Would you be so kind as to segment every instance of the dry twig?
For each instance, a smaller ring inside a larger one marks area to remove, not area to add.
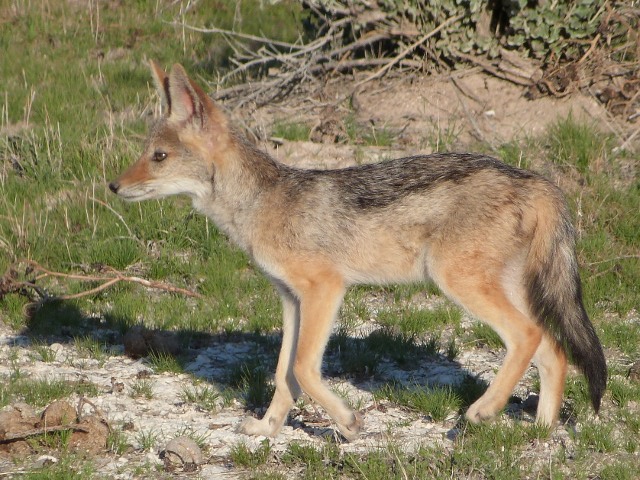
[[[77,425],[73,425],[65,425],[46,427],[34,429],[16,433],[7,432],[4,438],[0,440],[0,443],[6,443],[18,440],[24,440],[30,437],[41,435],[54,432],[71,430],[89,433],[89,430],[83,427]]]
[[[151,281],[140,277],[127,275],[110,267],[106,269],[108,273],[104,275],[90,275],[74,274],[51,271],[32,260],[23,260],[12,265],[0,281],[0,294],[13,293],[19,292],[24,289],[34,290],[44,300],[70,300],[98,293],[120,282],[126,282],[137,283],[149,288],[167,291],[197,298],[203,298],[201,294],[163,282]],[[74,294],[50,295],[43,288],[35,283],[47,277],[63,278],[87,282],[101,282],[100,286]],[[32,281],[21,281],[17,279],[17,269],[20,264],[27,265],[27,274],[36,274]]]

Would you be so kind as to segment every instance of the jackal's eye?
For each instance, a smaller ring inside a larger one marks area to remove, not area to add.
[[[153,154],[153,158],[152,156],[153,161],[160,162],[166,159],[167,157],[167,153],[162,151],[155,151]]]

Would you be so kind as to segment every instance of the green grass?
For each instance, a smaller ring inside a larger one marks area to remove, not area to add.
[[[586,412],[591,405],[589,392],[586,381],[583,376],[569,376],[565,383],[565,405],[570,408],[571,413],[576,414],[582,412]]]
[[[184,369],[180,361],[174,356],[168,353],[152,351],[148,356],[148,360],[151,367],[157,373],[163,373],[167,372],[176,374],[183,373]]]
[[[331,338],[329,349],[330,352],[336,351],[340,362],[340,366],[342,373],[361,378],[367,377],[375,375],[382,357],[382,353],[378,350],[372,349],[366,339],[352,339],[349,335],[344,332],[339,332]]]
[[[612,453],[616,448],[616,441],[614,437],[614,426],[610,424],[604,426],[598,422],[590,422],[584,424],[576,436],[577,443],[579,451],[585,455],[595,452],[606,453]]]
[[[630,458],[607,465],[603,467],[599,474],[599,478],[603,480],[632,480],[637,478],[637,458]]]
[[[188,203],[182,200],[129,206],[109,195],[106,184],[137,155],[141,147],[140,137],[147,128],[140,115],[147,105],[151,78],[144,58],[155,58],[164,66],[180,59],[192,73],[212,79],[211,66],[184,60],[184,50],[206,52],[217,39],[170,26],[164,22],[179,19],[179,8],[159,8],[155,2],[139,2],[125,9],[106,7],[100,10],[100,30],[91,32],[92,14],[89,8],[52,1],[49,8],[33,9],[17,6],[12,15],[12,28],[0,31],[0,45],[4,45],[0,71],[22,73],[3,78],[2,115],[0,122],[0,185],[0,273],[18,258],[29,257],[54,270],[66,272],[80,265],[124,269],[142,260],[151,278],[183,282],[184,277],[204,279],[198,287],[209,299],[199,306],[208,314],[191,317],[192,328],[218,330],[228,318],[251,317],[259,309],[255,330],[273,328],[263,310],[277,310],[276,298],[261,275],[257,274],[246,258],[202,218],[191,216]],[[300,12],[298,2],[282,2],[272,8],[255,1],[242,2],[241,10],[201,5],[183,20],[200,25],[212,22],[223,28],[242,28],[254,34],[272,34],[292,42],[297,38]],[[152,308],[136,300],[138,287],[117,286],[123,301],[111,302],[108,292],[69,303],[81,311],[94,302],[102,303],[105,316],[133,324],[137,315],[148,314],[164,326],[185,303],[178,297]],[[0,307],[15,328],[29,322],[35,331],[44,315],[51,330],[51,312],[61,308],[48,306],[33,320],[20,315],[25,301],[12,299]],[[94,286],[71,281],[52,286],[51,293],[73,293]],[[152,243],[160,244],[160,251],[186,255],[185,262],[167,260],[177,255],[165,253],[156,258],[145,248]],[[161,32],[180,38],[168,48],[150,40]],[[85,52],[116,52],[121,52],[111,61]],[[256,10],[272,16],[268,27],[255,17]],[[41,52],[26,63],[21,61],[25,49]],[[58,322],[68,325],[74,316],[60,315]],[[23,108],[34,93],[27,119]],[[236,272],[249,269],[242,279]],[[142,21],[148,28],[138,29]]]
[[[0,384],[0,407],[4,406],[12,402],[22,401],[37,407],[44,407],[54,400],[65,398],[73,394],[97,395],[98,387],[90,383],[65,381],[51,378],[26,378],[19,373],[12,377],[4,378]]]
[[[206,385],[195,385],[192,387],[188,386],[184,388],[180,396],[183,401],[196,404],[198,407],[208,411],[216,411],[217,406],[220,395],[213,387]]]
[[[614,377],[609,379],[608,390],[612,400],[616,405],[624,408],[628,406],[629,402],[640,402],[640,385],[636,382],[618,377]]]
[[[306,469],[321,467],[325,456],[322,451],[316,448],[312,445],[309,445],[296,442],[291,442],[287,447],[287,449],[282,456],[282,462],[286,465],[304,464]]]
[[[120,429],[112,428],[107,438],[107,449],[117,455],[122,455],[130,449],[130,445],[124,432]]]
[[[637,324],[630,323],[619,320],[610,320],[601,324],[599,334],[602,341],[606,344],[617,349],[624,354],[632,358],[637,357],[640,350],[640,329]]]
[[[48,346],[42,343],[36,343],[32,345],[36,354],[35,358],[42,361],[46,363],[50,363],[55,361],[56,355],[55,351]]]
[[[136,436],[136,441],[139,447],[143,451],[148,451],[153,449],[157,445],[161,438],[162,434],[154,429],[150,429],[150,430],[138,432]]]
[[[470,338],[481,346],[486,346],[492,349],[497,349],[504,348],[504,345],[499,335],[488,325],[484,323],[475,322],[469,332]]]
[[[381,147],[388,147],[392,146],[395,140],[396,136],[391,130],[383,126],[384,127],[379,128],[373,125],[371,125],[369,129],[362,135],[363,143],[366,145]]]
[[[458,308],[447,305],[433,309],[424,309],[408,306],[399,308],[395,306],[391,309],[387,310],[383,310],[378,313],[377,322],[386,327],[392,327],[406,335],[411,336],[419,336],[425,333],[436,334],[448,325],[455,326],[459,324],[462,314]]]
[[[267,462],[271,452],[271,446],[269,440],[265,438],[258,447],[252,450],[244,443],[238,443],[231,447],[230,457],[236,466],[255,468]]]
[[[76,455],[64,455],[59,462],[40,470],[23,473],[19,478],[29,480],[83,480],[89,478],[96,478],[97,474],[99,477],[99,469],[91,461]]]
[[[150,380],[146,379],[136,379],[131,385],[130,396],[134,398],[144,398],[148,400],[152,399],[154,395],[153,390],[153,384]]]
[[[74,345],[80,355],[86,358],[90,358],[98,361],[102,365],[106,361],[107,355],[107,349],[105,343],[89,336],[82,337],[74,337]]]
[[[262,407],[268,405],[274,393],[274,386],[269,382],[273,372],[267,369],[263,361],[255,357],[246,362],[242,361],[232,366],[229,373],[227,380],[230,385],[239,392],[248,407]]]
[[[379,399],[385,399],[393,403],[411,408],[416,411],[427,415],[435,422],[441,422],[448,418],[451,414],[457,413],[461,406],[462,401],[453,387],[445,386],[426,387],[416,386],[408,388],[400,385],[386,385],[374,395]]]
[[[522,168],[530,168],[530,161],[528,157],[527,148],[520,145],[520,143],[516,141],[511,141],[498,147],[498,153],[497,157],[506,163]]]
[[[608,138],[590,125],[576,121],[571,114],[567,118],[557,120],[548,128],[549,156],[552,161],[564,167],[572,167],[583,173],[603,167],[597,163],[604,162],[604,156],[607,146]]]
[[[457,475],[462,476],[472,475],[474,472],[484,478],[507,479],[526,477],[532,470],[532,466],[525,462],[520,461],[521,456],[526,448],[536,439],[546,436],[547,432],[535,426],[528,426],[522,423],[516,423],[512,425],[497,423],[493,424],[467,425],[465,430],[456,440],[452,457]]]
[[[349,113],[345,118],[344,123],[346,135],[350,142],[357,145],[387,147],[393,145],[396,135],[388,128],[384,126],[380,127],[373,124],[365,125],[361,124],[356,118],[355,113]]]
[[[283,121],[274,123],[272,135],[275,137],[279,137],[291,141],[308,141],[311,128],[302,123],[290,122],[281,122]]]
[[[434,153],[441,152],[448,152],[453,150],[459,136],[462,131],[462,128],[457,121],[451,121],[446,126],[442,126],[438,120],[437,122],[433,122],[431,131],[427,137],[427,144]]]
[[[351,338],[345,331],[340,331],[330,338],[327,349],[328,353],[337,352],[343,369],[345,373],[363,374],[372,375],[376,372],[379,361],[384,357],[392,360],[402,367],[407,366],[417,358],[423,358],[434,355],[438,352],[439,343],[437,338],[432,337],[423,342],[417,343],[415,337],[398,332],[388,328],[381,328],[360,339]]]

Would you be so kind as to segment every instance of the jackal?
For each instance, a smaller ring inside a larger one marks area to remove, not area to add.
[[[353,411],[321,381],[321,359],[346,289],[353,284],[379,284],[433,280],[448,297],[493,328],[506,345],[505,361],[485,393],[465,412],[468,421],[479,422],[497,416],[532,360],[540,372],[540,390],[537,423],[554,426],[562,401],[568,356],[587,377],[592,404],[597,413],[606,384],[606,363],[602,348],[583,306],[570,214],[560,189],[537,174],[508,165],[485,155],[456,153],[423,155],[334,170],[305,170],[283,165],[244,139],[222,112],[178,64],[167,74],[152,61],[152,72],[167,113],[152,129],[141,158],[108,187],[125,200],[136,201],[180,194],[191,196],[194,208],[211,218],[220,229],[249,254],[278,290],[283,306],[283,337],[275,378],[275,394],[263,419],[247,418],[238,429],[247,434],[274,436],[280,431],[295,400],[303,391],[326,410],[346,439],[354,439],[364,425],[361,414]]]

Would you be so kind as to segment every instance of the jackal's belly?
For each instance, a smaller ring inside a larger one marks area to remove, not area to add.
[[[352,235],[324,242],[320,245],[307,243],[303,245],[285,242],[254,245],[252,252],[254,259],[269,276],[289,284],[293,277],[301,278],[307,276],[314,277],[317,272],[332,272],[340,276],[346,285],[369,283],[373,284],[404,283],[425,280],[428,276],[427,260],[428,252],[428,243],[415,237],[412,242],[411,236],[397,237],[382,233],[373,237],[356,239]]]
[[[373,283],[377,284],[390,283],[403,283],[423,280],[428,277],[427,260],[428,246],[423,242],[413,241],[409,238],[403,238],[383,236],[350,246],[340,253],[340,270],[343,274],[347,283]]]
[[[355,268],[348,264],[342,268],[342,272],[345,278],[346,284],[384,284],[405,283],[421,281],[428,278],[428,274],[425,265],[421,262],[416,262],[410,265],[409,264],[403,265],[385,261],[380,261],[370,265],[360,265]]]

